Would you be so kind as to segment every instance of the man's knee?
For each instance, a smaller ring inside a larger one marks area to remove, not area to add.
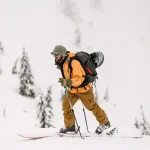
[[[67,111],[69,107],[69,103],[65,95],[62,103],[62,109],[63,111]]]
[[[92,111],[96,106],[96,102],[91,102],[85,105],[86,109],[89,109],[87,110]]]

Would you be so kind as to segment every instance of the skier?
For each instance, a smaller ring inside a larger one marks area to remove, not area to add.
[[[80,63],[78,60],[73,60],[71,63],[72,68],[72,72],[70,74],[70,69],[68,65],[69,61],[71,57],[75,56],[75,54],[68,51],[67,51],[65,47],[61,45],[57,45],[51,53],[53,56],[54,54],[55,61],[55,65],[57,65],[57,68],[60,69],[62,74],[63,78],[59,78],[59,82],[60,82],[62,86],[67,86],[68,88],[68,92],[67,96],[66,93],[63,98],[62,107],[64,118],[64,123],[65,127],[61,128],[59,132],[62,133],[73,132],[76,130],[75,127],[75,119],[72,111],[71,111],[68,99],[69,98],[71,102],[71,103],[73,107],[79,98],[81,101],[88,110],[93,112],[93,114],[98,122],[99,124],[95,131],[97,134],[101,134],[104,130],[110,127],[110,123],[105,112],[104,111],[95,101],[94,97],[92,84],[88,82],[83,82],[86,80],[85,77],[85,72]]]

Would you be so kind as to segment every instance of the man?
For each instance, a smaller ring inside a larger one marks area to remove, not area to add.
[[[101,134],[104,130],[110,127],[110,123],[106,115],[106,114],[95,101],[93,91],[92,84],[86,81],[85,76],[86,74],[79,61],[75,59],[71,61],[72,71],[70,70],[69,65],[68,66],[71,57],[75,56],[75,54],[68,51],[67,51],[65,47],[61,45],[57,45],[51,53],[54,57],[55,59],[55,63],[60,70],[61,70],[62,76],[64,78],[60,78],[59,81],[60,82],[62,86],[67,86],[68,88],[68,95],[64,95],[62,104],[62,108],[64,117],[64,123],[65,127],[60,129],[60,133],[72,132],[75,131],[75,121],[74,116],[69,104],[68,98],[68,96],[70,100],[73,107],[79,98],[81,101],[88,110],[93,112],[93,114],[99,123],[99,125],[95,131],[97,134]]]

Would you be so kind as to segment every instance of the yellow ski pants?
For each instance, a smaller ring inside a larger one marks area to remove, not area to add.
[[[76,102],[77,102],[79,98],[80,99],[84,106],[90,111],[92,111],[93,114],[96,118],[99,123],[99,124],[103,124],[107,123],[108,120],[107,119],[106,113],[104,111],[95,101],[94,98],[93,90],[91,89],[86,92],[84,93],[71,93],[70,91],[66,91],[68,92],[68,96],[65,94],[63,98],[62,107],[64,117],[64,121],[65,127],[71,127],[75,122],[74,116],[72,110],[70,108],[69,101],[68,103],[68,98],[69,96],[69,98],[71,102],[72,106],[74,106]]]

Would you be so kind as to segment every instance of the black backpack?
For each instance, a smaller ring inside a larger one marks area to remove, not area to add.
[[[75,53],[75,56],[70,58],[69,65],[69,67],[71,71],[70,70],[70,74],[71,76],[72,68],[71,64],[72,60],[74,60],[75,59],[79,61],[84,70],[86,74],[85,76],[85,80],[83,82],[79,87],[83,87],[87,85],[88,85],[89,82],[92,83],[96,80],[98,74],[97,73],[96,68],[101,66],[102,65],[104,61],[104,57],[103,53],[99,52],[94,52],[90,54],[89,54],[86,52],[83,51]]]

